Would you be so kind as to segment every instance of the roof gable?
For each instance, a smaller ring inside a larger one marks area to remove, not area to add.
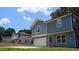
[[[42,20],[36,19],[33,23],[31,27],[31,30],[36,24],[37,23],[40,21],[41,22],[47,23],[46,22]]]

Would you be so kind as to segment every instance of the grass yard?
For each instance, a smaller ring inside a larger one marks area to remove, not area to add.
[[[79,51],[79,49],[77,48],[0,48],[0,51]]]
[[[39,47],[36,47],[36,48],[29,48],[29,47],[32,47],[32,46],[24,46],[24,45],[19,45],[14,43],[4,43],[2,42],[2,43],[0,43],[0,51],[79,51],[79,48],[61,48],[61,47],[52,47],[52,48],[39,48]],[[28,48],[27,48],[28,47]]]

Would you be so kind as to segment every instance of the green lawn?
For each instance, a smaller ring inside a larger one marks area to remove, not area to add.
[[[79,49],[77,48],[25,48],[27,49],[23,48],[25,49],[21,48],[0,48],[0,51],[79,51]]]
[[[22,45],[18,45],[14,43],[2,43],[4,42],[0,43],[0,51],[79,51],[79,48],[62,48],[58,47],[48,48],[13,48],[10,46],[18,46],[16,47],[22,46]],[[25,46],[25,47],[26,47],[27,46]],[[6,47],[6,48],[5,49],[5,47]],[[23,45],[23,46],[24,46],[24,45]]]

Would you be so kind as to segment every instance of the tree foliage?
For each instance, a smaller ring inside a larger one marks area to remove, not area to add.
[[[56,11],[51,13],[50,16],[52,16],[52,19],[59,17],[66,14],[71,13],[76,14],[74,15],[79,16],[79,7],[60,7],[60,8],[56,10]]]
[[[15,34],[15,29],[11,28],[9,28],[5,30],[5,36],[10,36],[11,37],[14,32]]]
[[[26,33],[31,34],[31,30],[29,30],[23,29],[25,30],[21,30],[17,33],[23,32]]]
[[[2,41],[2,37],[10,36],[11,37],[14,32],[15,34],[15,29],[11,28],[9,28],[5,30],[5,28],[1,27],[0,28],[0,43]]]
[[[5,28],[1,27],[0,28],[0,43],[2,40],[3,35],[4,37]]]

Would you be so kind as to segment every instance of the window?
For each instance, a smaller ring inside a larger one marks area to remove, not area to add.
[[[27,40],[25,40],[25,43],[27,43]]]
[[[19,36],[20,38],[20,33]]]
[[[62,35],[61,37],[62,39],[63,44],[65,41],[65,35]]]
[[[62,20],[60,19],[58,19],[56,24],[57,28],[61,28],[62,26]]]
[[[21,42],[21,40],[18,41]]]
[[[73,18],[73,21],[76,22],[76,20],[77,19]]]
[[[38,26],[36,28],[36,32],[40,32],[41,28],[42,27]]]
[[[33,40],[31,40],[31,44],[33,44]]]
[[[60,43],[60,36],[57,36],[57,42]]]
[[[66,41],[65,42],[66,38],[65,35],[57,35],[57,43],[65,43]]]

